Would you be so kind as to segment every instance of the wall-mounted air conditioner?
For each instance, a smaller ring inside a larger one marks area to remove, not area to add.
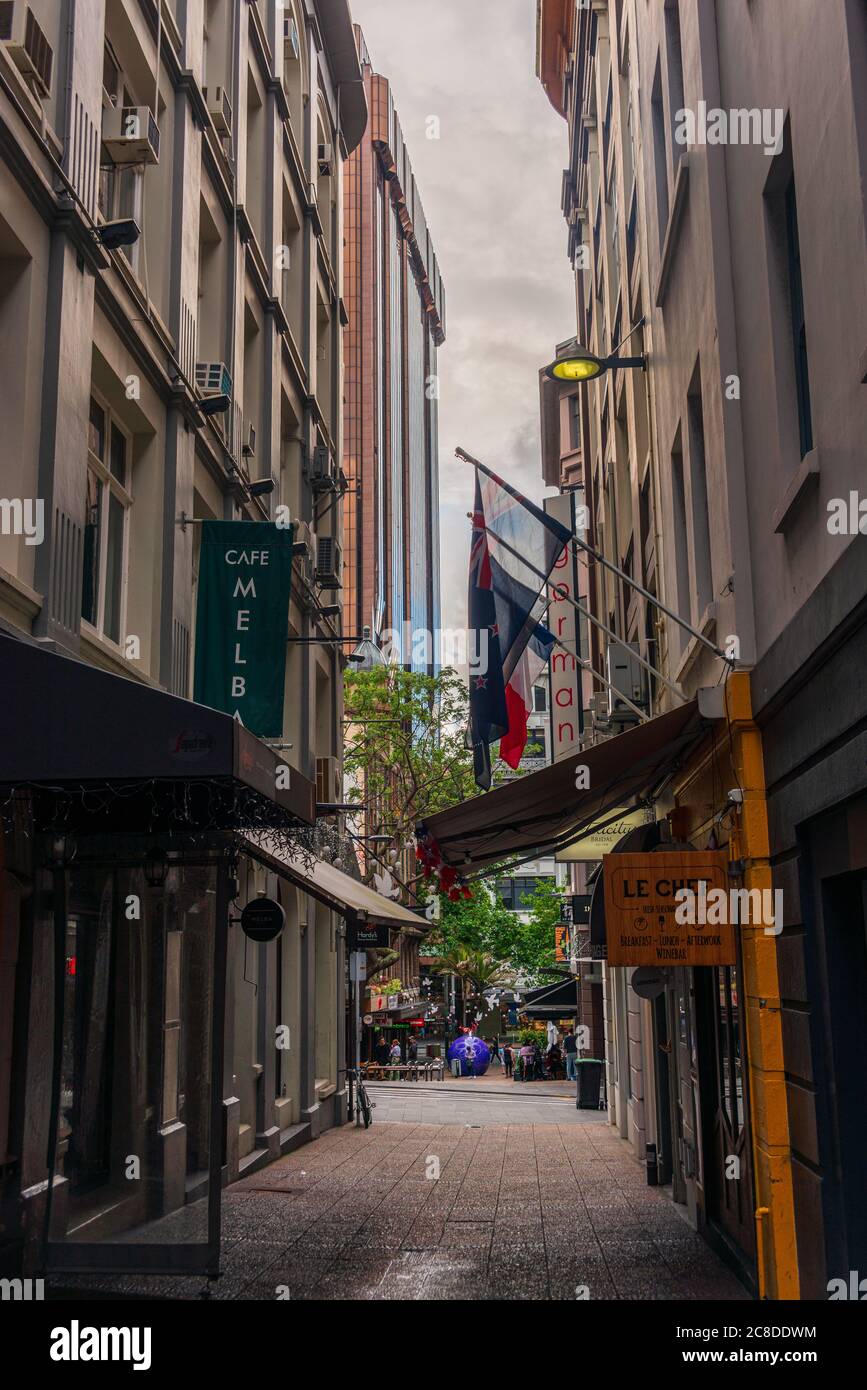
[[[232,380],[226,364],[222,362],[197,362],[195,372],[195,384],[200,393],[204,395],[231,395],[232,387]]]
[[[326,176],[331,174],[333,169],[333,149],[331,143],[325,142],[317,145],[317,162],[320,175]]]
[[[332,804],[339,803],[341,799],[340,773],[339,760],[334,756],[316,757],[316,801],[321,804]]]
[[[297,25],[293,16],[284,16],[283,23],[284,53],[284,59],[291,61],[297,61],[300,56],[300,45]]]
[[[31,7],[22,0],[0,0],[0,42],[5,45],[12,60],[31,85],[41,96],[46,97],[50,94],[53,68],[53,49],[36,20]]]
[[[306,575],[311,575],[317,556],[317,546],[315,533],[309,524],[302,520],[294,520],[293,524],[294,528],[293,541],[294,546],[304,546],[304,550],[300,554],[296,554]]]
[[[212,123],[218,135],[225,137],[231,136],[232,130],[232,106],[227,92],[223,86],[204,87],[203,94]]]
[[[159,128],[150,108],[146,106],[121,106],[103,109],[102,142],[113,163],[119,166],[138,164],[155,165],[159,163],[160,135]]]
[[[320,588],[335,589],[342,587],[342,560],[340,544],[332,537],[321,537],[317,538],[315,582]]]
[[[307,471],[311,486],[315,494],[335,490],[337,486],[337,471],[336,460],[326,445],[316,445],[310,457]]]
[[[637,716],[619,696],[624,695],[634,704],[643,709],[646,705],[646,689],[643,668],[637,660],[638,645],[615,642],[609,642],[606,654],[606,676],[613,689],[607,689],[607,713],[609,718],[621,722],[637,722]]]
[[[249,458],[255,457],[256,431],[254,424],[249,424],[246,437],[242,445],[242,457]]]

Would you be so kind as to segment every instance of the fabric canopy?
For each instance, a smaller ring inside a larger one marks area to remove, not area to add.
[[[435,840],[444,865],[454,867],[464,877],[483,872],[513,856],[553,851],[579,838],[581,831],[624,805],[630,798],[645,794],[675,768],[681,756],[701,737],[706,727],[694,700],[559,762],[426,819],[418,829]],[[579,778],[577,768],[588,769]]]
[[[577,1015],[578,1009],[576,977],[572,976],[567,979],[560,979],[539,988],[524,992],[524,1001],[521,1011],[531,1018],[555,1018]]]
[[[428,925],[424,917],[399,903],[387,898],[333,865],[315,858],[310,868],[310,862],[300,855],[290,855],[271,847],[267,832],[262,835],[251,833],[246,837],[249,844],[266,854],[295,884],[345,917],[347,908],[355,912],[363,920],[373,923],[382,923],[398,928],[411,927],[422,933]]]
[[[219,779],[247,787],[285,813],[312,825],[315,821],[315,784],[293,769],[288,787],[277,774],[282,762],[278,754],[229,715],[150,685],[44,649],[32,642],[0,633],[0,666],[3,672],[3,727],[0,736],[0,780],[5,784],[81,784],[159,780],[176,781]]]

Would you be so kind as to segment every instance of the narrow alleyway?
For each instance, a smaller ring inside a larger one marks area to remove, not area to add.
[[[494,1095],[443,1093],[438,1097],[387,1097],[376,1087],[375,1122],[367,1132],[350,1126],[335,1130],[226,1190],[223,1203],[224,1273],[214,1295],[221,1299],[558,1299],[746,1299],[736,1279],[680,1217],[665,1192],[647,1187],[644,1172],[599,1112],[576,1111],[574,1102],[550,1096],[509,1101]],[[110,1281],[113,1290],[160,1297],[197,1297],[202,1285],[194,1279],[132,1278]],[[387,1112],[398,1105],[451,1110],[457,1118],[448,1123],[389,1120]],[[504,1106],[521,1109],[518,1122],[502,1123]],[[81,1280],[75,1285],[94,1287],[97,1281]]]

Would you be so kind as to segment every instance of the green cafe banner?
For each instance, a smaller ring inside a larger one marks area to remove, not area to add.
[[[238,717],[247,729],[260,736],[277,737],[283,733],[283,703],[294,528],[267,522],[204,521],[202,525],[197,611],[194,700]]]

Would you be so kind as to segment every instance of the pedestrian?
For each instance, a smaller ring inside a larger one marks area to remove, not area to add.
[[[566,1070],[566,1079],[575,1082],[577,1073],[577,1040],[572,1029],[567,1029],[564,1037],[563,1048]]]
[[[487,1039],[491,1054],[491,1063],[501,1067],[502,1062],[498,1040],[497,1038]]]
[[[522,1080],[527,1081],[532,1080],[533,1076],[535,1053],[534,1045],[527,1041],[520,1049]]]
[[[395,1038],[391,1045],[389,1054],[389,1058],[392,1068],[400,1066],[402,1058],[400,1042]],[[397,1070],[392,1070],[390,1079],[394,1080],[399,1078],[400,1074]]]
[[[513,1075],[513,1061],[512,1048],[507,1041],[502,1048],[502,1059],[505,1076],[510,1077]]]
[[[538,1044],[534,1044],[532,1050],[532,1070],[531,1074],[533,1079],[544,1080],[543,1060],[541,1048]]]
[[[380,1033],[377,1038],[374,1053],[376,1063],[380,1066],[384,1066],[388,1063],[389,1057],[389,1045],[383,1034]]]
[[[413,1064],[417,1061],[418,1053],[418,1047],[417,1040],[413,1037],[408,1041],[407,1056],[408,1063]]]

